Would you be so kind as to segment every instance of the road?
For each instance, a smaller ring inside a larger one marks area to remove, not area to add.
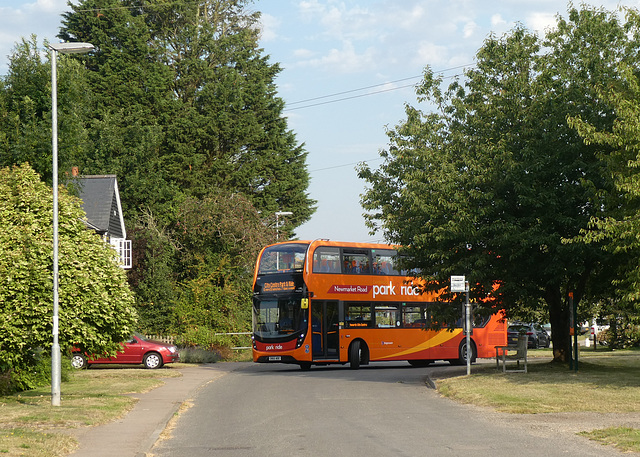
[[[424,368],[413,368],[404,363],[372,364],[355,371],[342,366],[315,367],[305,373],[296,366],[278,365],[239,364],[238,369],[205,386],[193,400],[193,406],[182,413],[171,433],[171,438],[159,441],[153,451],[154,457],[320,456],[430,456],[519,457],[532,455],[596,457],[621,455],[616,451],[573,434],[527,426],[526,422],[510,420],[510,416],[471,406],[459,404],[442,397],[428,386],[428,378],[457,370],[463,375],[467,367],[451,367],[447,364]]]

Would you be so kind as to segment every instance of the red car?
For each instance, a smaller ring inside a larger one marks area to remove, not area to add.
[[[147,368],[153,369],[162,367],[166,363],[176,362],[179,357],[178,351],[175,345],[149,340],[135,333],[128,341],[121,343],[123,350],[114,357],[95,358],[91,359],[76,349],[72,350],[71,364],[73,368],[79,369],[87,367],[92,364],[143,364]]]

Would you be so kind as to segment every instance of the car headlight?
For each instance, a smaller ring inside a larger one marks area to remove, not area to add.
[[[172,347],[168,347],[168,349],[171,353],[175,353],[177,352],[177,348],[174,346],[170,346]]]

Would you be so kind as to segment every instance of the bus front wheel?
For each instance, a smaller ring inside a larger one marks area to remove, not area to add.
[[[359,369],[361,360],[361,349],[359,340],[354,340],[351,344],[349,348],[349,360],[350,368],[355,370]]]

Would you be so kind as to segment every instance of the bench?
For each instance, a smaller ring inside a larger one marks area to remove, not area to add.
[[[496,346],[496,368],[500,369],[500,361],[502,361],[502,372],[522,372],[527,373],[527,357],[528,339],[527,335],[522,335],[518,337],[517,345]],[[507,369],[507,361],[516,361],[516,369]],[[520,361],[523,360],[523,369],[520,368]],[[509,353],[515,351],[514,355]]]

